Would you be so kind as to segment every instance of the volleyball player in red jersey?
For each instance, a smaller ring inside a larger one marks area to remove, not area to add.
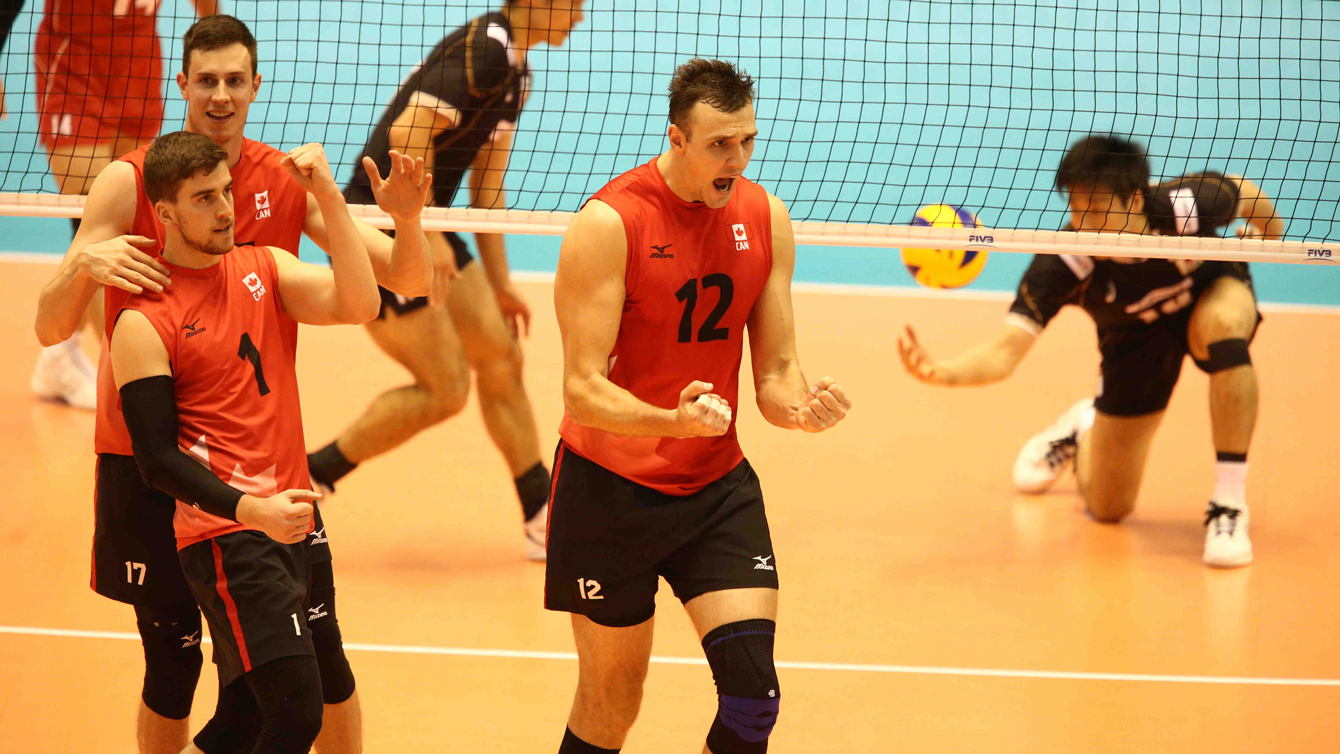
[[[40,141],[47,150],[52,175],[61,194],[86,195],[96,175],[116,158],[149,142],[161,128],[163,110],[161,46],[156,28],[159,0],[46,0],[44,14],[35,35],[36,103]],[[42,349],[32,375],[32,387],[36,395],[87,410],[95,409],[95,369],[82,350],[82,327],[65,342]],[[84,323],[94,334],[101,331],[102,310],[96,303],[87,310]],[[193,0],[198,14],[202,18],[217,12],[218,0]],[[80,220],[71,220],[77,233]]]
[[[143,187],[166,231],[162,260],[174,274],[174,285],[162,292],[149,291],[126,298],[113,318],[110,355],[140,471],[147,483],[177,500],[174,525],[181,566],[209,624],[221,686],[219,708],[196,739],[202,752],[235,751],[240,720],[262,720],[252,752],[308,752],[320,730],[323,710],[322,681],[308,619],[313,555],[307,537],[314,527],[311,486],[307,471],[295,366],[297,321],[320,325],[365,323],[376,316],[381,305],[371,264],[328,165],[320,163],[307,174],[289,157],[283,162],[298,184],[314,195],[329,218],[331,269],[301,263],[288,251],[272,247],[234,246],[234,208],[228,151],[203,135],[180,131],[158,139],[144,158]]]
[[[765,752],[781,696],[772,658],[778,580],[759,481],[739,447],[732,414],[747,327],[759,410],[775,426],[818,433],[842,421],[851,405],[832,378],[807,383],[796,355],[790,288],[795,251],[786,205],[743,177],[756,137],[752,80],[727,62],[694,59],[677,68],[670,89],[669,151],[614,180],[589,200],[565,234],[555,285],[555,301],[564,349],[564,418],[554,467],[545,596],[547,609],[571,612],[579,663],[579,683],[560,754],[618,752],[637,714],[649,660],[658,577],[665,577],[695,624],[718,688],[719,708],[703,751],[725,754]]]
[[[172,537],[170,501],[144,485],[134,461],[110,367],[103,358],[100,371],[96,446],[98,465],[92,587],[100,594],[135,606],[147,661],[137,732],[142,753],[179,752],[188,740],[188,718],[202,661],[199,646],[183,638],[199,635],[200,613],[182,574]],[[183,70],[177,82],[188,104],[185,130],[202,134],[227,149],[237,203],[236,238],[252,244],[295,250],[303,232],[322,246],[328,245],[322,208],[280,165],[286,154],[243,136],[247,113],[260,88],[255,41],[246,26],[234,18],[218,14],[195,23],[184,35]],[[143,150],[111,165],[98,178],[86,204],[83,224],[57,274],[39,298],[36,330],[43,343],[60,342],[78,325],[81,311],[103,285],[111,315],[127,295],[170,286],[169,270],[156,258],[165,233],[142,189]],[[361,712],[333,608],[334,589],[326,531],[319,521],[310,540],[314,553],[316,589],[330,599],[326,614],[312,624],[328,709],[316,750],[323,754],[361,751]],[[433,277],[427,245],[417,218],[423,195],[398,165],[375,199],[397,222],[396,240],[355,219],[380,285],[404,295],[428,294]],[[319,144],[293,149],[291,156],[304,171],[326,166]]]

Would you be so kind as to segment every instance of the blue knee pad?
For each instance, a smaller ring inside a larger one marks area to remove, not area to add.
[[[200,645],[202,627],[200,611],[194,602],[184,602],[166,607],[135,606],[135,611],[145,657],[145,672],[142,694],[143,703],[152,711],[165,718],[181,720],[189,716],[203,661]]]
[[[707,738],[708,748],[715,754],[761,754],[767,751],[767,743],[775,724],[780,705],[780,689],[773,660],[775,622],[763,619],[754,619],[727,624],[717,628],[704,637],[702,644],[718,690],[719,708]]]

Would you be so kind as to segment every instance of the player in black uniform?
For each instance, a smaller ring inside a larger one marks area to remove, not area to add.
[[[536,424],[522,380],[522,354],[517,337],[529,331],[530,309],[511,283],[502,235],[475,234],[483,266],[475,265],[463,239],[453,233],[428,232],[437,270],[432,297],[406,298],[382,289],[382,315],[366,327],[379,347],[408,369],[416,382],[383,393],[341,436],[308,458],[313,481],[328,489],[360,463],[394,448],[417,433],[461,411],[467,400],[472,368],[476,374],[480,405],[487,429],[509,465],[522,506],[528,558],[543,560],[550,476],[542,461]],[[528,50],[541,43],[559,47],[582,17],[583,0],[510,0],[498,11],[475,19],[446,37],[407,77],[371,135],[363,154],[383,163],[389,148],[423,159],[433,175],[434,205],[449,207],[468,171],[470,205],[484,209],[505,208],[503,178],[517,121],[528,95],[532,75],[526,61]],[[356,172],[345,193],[351,205],[374,201],[366,177]],[[460,276],[445,290],[454,268]]]
[[[1123,259],[1037,254],[1024,276],[1002,332],[993,340],[949,361],[935,362],[921,346],[910,326],[898,345],[906,369],[918,379],[932,384],[970,385],[994,382],[1010,375],[1041,332],[1065,304],[1080,306],[1095,320],[1102,359],[1097,397],[1080,401],[1021,449],[1013,475],[1020,492],[1045,491],[1074,460],[1080,491],[1090,515],[1102,522],[1120,522],[1134,508],[1150,444],[1168,403],[1187,353],[1209,377],[1217,482],[1207,515],[1206,564],[1224,567],[1244,566],[1252,561],[1245,496],[1246,457],[1256,419],[1258,387],[1248,348],[1260,320],[1246,263]],[[1056,187],[1067,193],[1072,219],[1068,231],[1213,236],[1240,217],[1248,221],[1240,236],[1278,240],[1284,227],[1268,197],[1243,177],[1204,172],[1151,186],[1149,162],[1139,145],[1113,136],[1090,136],[1075,143],[1058,168]]]

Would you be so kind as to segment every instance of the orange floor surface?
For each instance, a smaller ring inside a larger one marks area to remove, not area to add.
[[[1253,350],[1263,390],[1248,487],[1257,563],[1231,572],[1203,567],[1201,514],[1214,484],[1205,377],[1188,364],[1154,449],[1137,512],[1121,526],[1099,525],[1082,515],[1069,477],[1047,496],[1020,497],[1010,487],[1010,466],[1021,443],[1093,387],[1097,361],[1092,325],[1080,311],[1063,312],[1009,382],[979,389],[935,389],[913,382],[899,365],[895,339],[904,322],[914,322],[932,354],[949,356],[997,331],[1006,306],[999,301],[801,292],[795,298],[800,355],[808,377],[836,376],[855,403],[847,423],[820,437],[778,430],[761,420],[746,386],[738,411],[741,441],[764,484],[782,586],[777,654],[785,699],[769,752],[1087,752],[1195,753],[1340,752],[1340,605],[1334,584],[1340,575],[1340,466],[1334,459],[1340,400],[1333,375],[1340,362],[1340,315],[1269,311]],[[515,491],[472,403],[461,415],[358,469],[323,508],[334,552],[340,618],[365,708],[366,752],[552,752],[562,735],[576,676],[568,618],[541,609],[543,566],[525,561]],[[134,718],[143,667],[131,609],[96,596],[87,586],[92,518],[93,416],[32,399],[27,382],[38,348],[31,330],[37,294],[55,267],[11,262],[0,266],[0,597],[0,752],[135,752]],[[407,380],[358,327],[302,328],[299,369],[308,446],[326,443],[380,391]],[[629,754],[698,753],[716,705],[706,666],[659,662],[651,667],[642,713],[624,749]],[[537,320],[526,344],[528,384],[546,449],[558,439],[561,355],[548,284],[525,283]],[[654,655],[698,659],[702,652],[680,606],[662,588]],[[217,682],[207,663],[192,723],[201,725],[213,707]]]

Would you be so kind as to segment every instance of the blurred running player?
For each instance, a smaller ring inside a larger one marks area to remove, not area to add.
[[[322,679],[308,615],[313,602],[312,549],[306,539],[315,527],[312,503],[318,499],[307,474],[296,373],[297,324],[360,324],[375,317],[379,306],[373,269],[337,184],[324,161],[305,172],[291,156],[282,161],[297,183],[318,201],[327,219],[332,269],[301,263],[289,249],[234,245],[234,207],[228,150],[202,135],[182,131],[158,139],[144,157],[143,187],[167,233],[160,261],[174,274],[173,286],[126,297],[113,317],[110,354],[138,466],[146,483],[176,500],[174,527],[181,564],[188,583],[209,624],[221,689],[219,708],[191,748],[210,753],[237,750],[245,720],[262,721],[251,752],[306,754],[316,740],[323,718]]]
[[[461,272],[443,306],[431,306],[428,297],[406,297],[382,290],[383,314],[366,328],[380,348],[409,371],[415,383],[383,392],[341,436],[310,456],[310,469],[319,489],[333,490],[336,483],[361,463],[393,449],[421,431],[457,414],[466,404],[473,370],[485,426],[508,466],[521,504],[527,556],[543,560],[550,477],[542,462],[536,422],[524,385],[522,351],[517,337],[529,331],[530,309],[511,282],[502,234],[475,234],[483,267],[474,263],[463,239],[454,233],[428,232],[440,275],[456,267]],[[504,180],[516,124],[529,93],[531,76],[526,54],[541,42],[559,48],[583,17],[584,0],[510,0],[500,10],[475,19],[447,36],[406,79],[371,134],[363,155],[384,167],[389,149],[424,159],[434,175],[433,204],[449,207],[468,172],[470,205],[485,209],[506,208]],[[350,203],[367,203],[372,199],[364,173],[357,171],[345,194]]]
[[[748,330],[757,404],[765,419],[777,427],[821,433],[843,419],[851,404],[831,377],[808,383],[798,365],[790,290],[796,250],[786,205],[744,177],[756,138],[753,80],[726,62],[694,59],[678,67],[670,86],[669,151],[610,182],[579,211],[564,238],[555,285],[555,304],[563,340],[565,417],[555,458],[545,608],[572,613],[580,679],[559,754],[598,754],[620,750],[638,712],[650,655],[658,578],[664,577],[686,608],[701,641],[718,690],[719,707],[703,750],[719,754],[764,753],[779,709],[780,690],[773,660],[778,578],[759,480],[738,444],[734,418],[744,337]]]
[[[1014,482],[1022,493],[1044,492],[1072,463],[1088,513],[1099,521],[1118,523],[1134,510],[1149,450],[1187,355],[1210,376],[1210,409],[1216,455],[1216,485],[1204,520],[1207,528],[1204,561],[1214,567],[1246,566],[1252,559],[1245,491],[1246,461],[1257,413],[1258,385],[1248,348],[1260,321],[1247,264],[1239,262],[1125,259],[1039,254],[1026,271],[1001,333],[993,340],[949,361],[936,361],[927,354],[910,326],[899,346],[905,369],[920,381],[945,385],[977,385],[1009,377],[1046,325],[1067,303],[1082,307],[1096,323],[1102,360],[1098,396],[1081,400],[1023,447],[1015,463]],[[1057,171],[1056,186],[1067,194],[1072,220],[1067,230],[1212,237],[1239,218],[1246,220],[1243,237],[1279,239],[1284,226],[1268,197],[1248,179],[1205,171],[1151,186],[1149,163],[1142,148],[1127,139],[1091,135],[1073,144]]]

